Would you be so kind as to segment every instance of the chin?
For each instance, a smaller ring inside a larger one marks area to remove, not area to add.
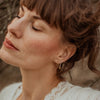
[[[3,61],[7,64],[14,66],[17,66],[17,64],[11,60],[4,57],[1,58],[2,60]]]
[[[0,56],[1,60],[2,60],[6,63],[14,66],[18,66],[17,65],[15,57],[12,56],[12,55],[2,48],[1,48],[0,52]]]

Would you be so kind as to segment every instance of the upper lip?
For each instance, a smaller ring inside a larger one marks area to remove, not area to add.
[[[9,39],[5,38],[6,42],[17,50],[20,50],[16,47],[15,46]]]

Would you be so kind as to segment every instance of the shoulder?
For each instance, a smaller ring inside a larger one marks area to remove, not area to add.
[[[60,99],[57,100],[100,100],[100,91],[99,90],[95,90],[89,87],[85,87],[85,88],[78,86],[73,85],[71,86],[73,87],[68,90],[64,91],[60,98]],[[66,88],[65,86],[64,88]],[[69,84],[70,84],[70,83],[69,82]]]
[[[21,82],[19,83],[14,83],[5,87],[0,93],[0,100],[11,100],[11,98],[12,98],[14,94],[17,89],[22,83]]]

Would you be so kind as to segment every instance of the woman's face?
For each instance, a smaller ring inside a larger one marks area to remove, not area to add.
[[[60,30],[53,27],[50,27],[46,22],[41,19],[39,15],[38,16],[34,10],[32,11],[28,10],[27,8],[23,6],[24,7],[20,7],[19,15],[15,18],[14,18],[12,22],[8,27],[8,32],[6,36],[2,47],[0,51],[1,57],[3,60],[9,64],[16,66],[18,66],[26,68],[35,68],[35,66],[39,67],[40,65],[43,66],[49,65],[53,63],[54,57],[60,49],[62,44],[61,39],[62,35]]]

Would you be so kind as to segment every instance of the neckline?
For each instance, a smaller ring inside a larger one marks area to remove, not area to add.
[[[44,97],[44,100],[48,100],[48,98],[53,97],[54,93],[56,93],[56,92],[61,90],[63,87],[62,86],[67,83],[69,82],[66,81],[62,81],[58,83],[56,87],[52,88],[50,92]],[[50,100],[51,100],[51,99],[50,98]]]
[[[63,88],[65,85],[68,85],[66,87],[71,87],[69,85],[72,85],[68,81],[61,81],[57,84],[57,86],[51,89],[51,91],[44,97],[44,100],[49,100],[48,98],[50,98],[53,97],[56,92],[60,92]],[[18,86],[18,88],[16,89],[16,92],[14,94],[16,93],[15,97],[17,99],[21,95],[18,93],[19,91],[22,92],[22,81],[21,84]],[[19,94],[19,95],[18,94]],[[17,96],[16,96],[17,95]],[[51,100],[51,99],[50,99]]]

